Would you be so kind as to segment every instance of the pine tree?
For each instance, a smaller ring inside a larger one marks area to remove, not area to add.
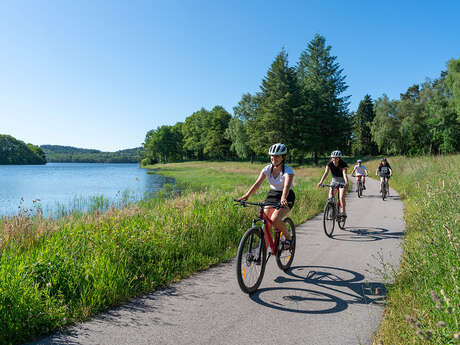
[[[249,133],[251,134],[249,138],[251,149],[258,154],[266,154],[269,147],[273,144],[279,142],[285,143],[288,147],[292,147],[297,144],[297,138],[295,112],[299,105],[299,90],[294,69],[288,66],[288,57],[284,48],[275,59],[262,82],[260,94],[258,96],[258,106],[252,119],[248,119]]]
[[[343,70],[336,61],[336,57],[331,55],[331,46],[326,46],[325,38],[318,34],[308,44],[307,49],[301,54],[297,69],[297,74],[303,97],[303,105],[304,113],[302,126],[306,131],[308,139],[307,146],[313,154],[316,164],[318,155],[337,149],[346,151],[351,135],[351,126],[348,111],[348,96],[340,96],[348,87],[345,82],[345,78],[342,74]]]
[[[353,118],[353,139],[352,150],[355,155],[374,155],[378,153],[377,147],[375,143],[373,142],[371,132],[371,124],[375,117],[374,107],[374,103],[370,95],[366,94],[364,98],[360,103],[357,111]]]

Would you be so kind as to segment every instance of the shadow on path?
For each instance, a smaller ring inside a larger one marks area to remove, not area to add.
[[[357,272],[341,268],[324,266],[296,266],[285,272],[290,277],[279,276],[274,280],[280,286],[271,288],[263,288],[258,290],[250,296],[253,301],[267,307],[288,312],[311,314],[324,314],[341,312],[351,304],[373,305],[383,305],[387,291],[384,284],[379,282],[370,282],[364,281],[364,276]],[[298,283],[295,287],[289,286],[281,286],[288,283]]]
[[[345,227],[345,229],[336,229],[332,237],[335,240],[345,241],[364,242],[368,242],[381,240],[388,239],[397,239],[401,238],[405,234],[402,232],[390,232],[388,229],[375,227],[362,227],[356,226],[354,227]]]

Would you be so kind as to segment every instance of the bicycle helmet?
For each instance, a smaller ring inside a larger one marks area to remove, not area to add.
[[[341,151],[337,150],[333,151],[331,154],[331,158],[338,158],[342,157],[342,155]]]
[[[384,157],[380,160],[382,161],[386,161],[388,160]]]
[[[284,144],[280,143],[279,143],[272,145],[269,149],[268,154],[272,156],[273,155],[286,155],[287,153],[287,148]]]
[[[357,162],[358,163],[362,163],[362,160],[358,159]]]

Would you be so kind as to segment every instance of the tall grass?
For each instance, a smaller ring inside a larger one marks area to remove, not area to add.
[[[255,209],[243,209],[233,206],[232,199],[243,194],[254,181],[262,166],[243,163],[201,163],[197,164],[180,164],[163,166],[159,172],[175,177],[180,184],[180,188],[168,186],[157,198],[118,208],[110,208],[105,212],[97,211],[85,214],[72,214],[56,219],[45,219],[38,214],[26,213],[0,221],[0,344],[19,344],[55,330],[70,323],[81,320],[142,293],[156,289],[217,263],[228,260],[234,256],[239,240],[255,214]],[[295,223],[302,222],[319,211],[325,199],[325,192],[314,188],[321,173],[320,169],[303,169],[296,169],[295,189],[297,193],[296,205],[292,213]],[[263,200],[267,186],[252,199]],[[103,200],[98,200],[99,206],[105,207]]]
[[[375,340],[375,344],[460,344],[460,196],[460,155],[453,156],[409,158],[397,157],[389,159],[394,173],[389,184],[398,191],[405,204],[406,231],[403,256],[400,268],[395,278],[395,284],[390,289],[383,322]],[[376,162],[368,163],[371,173],[375,172]]]

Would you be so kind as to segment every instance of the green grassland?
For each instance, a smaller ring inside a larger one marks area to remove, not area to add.
[[[166,187],[158,197],[122,208],[112,208],[105,212],[96,211],[86,214],[73,214],[57,219],[44,219],[38,214],[22,213],[15,217],[0,220],[0,344],[18,344],[49,333],[73,322],[79,321],[140,294],[160,288],[200,270],[234,257],[240,238],[254,216],[255,210],[251,208],[244,209],[233,206],[232,199],[243,194],[254,181],[263,165],[243,163],[185,163],[161,166],[158,172],[175,177],[179,185]],[[318,212],[324,202],[326,191],[314,188],[322,169],[301,168],[296,170],[295,188],[298,195],[295,208],[292,215],[296,223],[302,222]],[[267,184],[252,200],[262,200],[268,188]]]
[[[460,189],[460,154],[449,156],[424,157],[414,158],[396,157],[388,159],[394,172],[389,184],[400,194],[405,206],[406,231],[404,241],[404,252],[399,270],[395,275],[395,284],[389,287],[389,294],[383,322],[373,344],[458,344],[460,333]],[[366,163],[371,174],[375,173],[377,161]]]
[[[26,213],[0,221],[0,344],[19,344],[81,320],[145,292],[160,288],[220,262],[226,261],[234,257],[239,240],[255,214],[255,209],[235,207],[231,199],[242,195],[255,180],[264,164],[225,162],[195,162],[151,166],[158,173],[174,177],[178,183],[173,186],[166,186],[157,198],[120,208],[112,208],[105,212],[96,211],[86,214],[73,214],[57,219],[47,219]],[[407,229],[404,245],[404,253],[399,272],[394,275],[395,283],[389,287],[389,294],[384,320],[375,340],[375,344],[456,344],[455,334],[459,332],[459,248],[460,198],[459,189],[460,155],[441,157],[408,158],[398,157],[389,159],[395,173],[390,185],[400,193],[405,205],[405,218]],[[320,212],[328,191],[315,188],[324,168],[295,167],[296,205],[290,215],[297,225]],[[250,200],[263,200],[268,187],[266,183]],[[377,161],[365,162],[371,174],[375,171]]]

